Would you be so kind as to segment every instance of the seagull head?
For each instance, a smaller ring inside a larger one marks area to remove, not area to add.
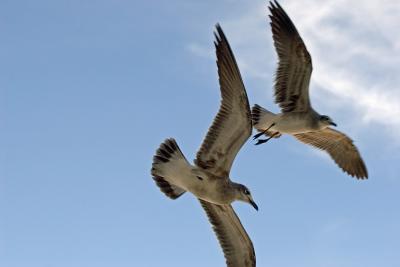
[[[239,200],[250,204],[251,205],[258,211],[258,207],[256,203],[254,201],[249,190],[246,186],[239,184],[235,184],[236,198],[236,200]]]
[[[319,118],[319,124],[323,127],[321,128],[325,128],[331,126],[335,126],[335,127],[337,126],[336,123],[334,123],[330,117],[325,115],[321,115]]]

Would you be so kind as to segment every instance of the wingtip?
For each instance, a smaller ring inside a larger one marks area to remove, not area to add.
[[[270,10],[274,8],[275,8],[275,6],[274,1],[269,1],[269,6],[268,7]]]
[[[213,32],[215,40],[214,43],[216,46],[217,44],[220,40],[220,37],[217,31],[215,31]]]
[[[283,9],[282,8],[278,1],[276,0],[274,0],[274,2],[277,8]]]
[[[357,179],[358,180],[368,180],[368,175],[354,175],[353,177]]]
[[[218,55],[218,54],[223,53],[225,53],[227,50],[231,55],[232,58],[233,56],[233,52],[232,52],[228,41],[222,28],[218,22],[215,26],[215,30],[216,29],[214,32],[215,38],[216,39],[214,42],[216,50],[217,56],[217,62],[220,58]],[[221,51],[226,51],[224,52]]]
[[[276,10],[278,9],[282,9],[282,8],[279,3],[275,0],[273,1],[269,1],[269,5],[268,7],[271,12],[271,13]]]
[[[357,178],[361,180],[367,180],[368,178],[368,171],[364,162],[361,158],[360,156],[360,160],[358,176]]]
[[[359,170],[353,173],[348,173],[350,172],[346,171],[349,175],[357,179],[358,180],[367,180],[369,177],[368,172],[364,164]]]
[[[365,172],[356,176],[357,179],[360,180],[368,180],[369,177],[367,172],[365,169]]]
[[[274,8],[273,7],[270,1],[270,6],[268,6],[268,9],[271,14],[268,16],[271,18],[273,11]]]
[[[215,28],[214,34],[215,38],[219,41],[221,41],[224,37],[225,36],[221,26],[219,23],[216,23]]]

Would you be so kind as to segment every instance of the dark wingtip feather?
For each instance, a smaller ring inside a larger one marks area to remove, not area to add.
[[[277,2],[279,1],[274,0],[274,2],[277,8],[282,9],[281,5]]]
[[[260,119],[261,110],[261,106],[260,106],[257,104],[255,104],[252,108],[251,112],[252,116],[253,125],[259,124],[258,123]]]
[[[162,192],[168,197],[172,199],[176,199],[180,197],[184,192],[175,192],[174,188],[171,185],[171,184],[166,181],[164,177],[156,175],[153,175],[153,179],[156,183],[160,190]]]
[[[222,28],[218,22],[215,26],[216,31],[214,31],[214,35],[218,43],[222,41],[224,38],[225,40],[225,36],[223,31]]]
[[[362,158],[359,166],[359,170],[357,174],[356,173],[356,178],[358,179],[365,180],[369,178],[368,176],[368,172],[364,162],[362,160]]]
[[[273,9],[273,7],[272,6],[268,6],[268,9],[272,15]],[[271,18],[271,15],[268,16]],[[272,5],[271,1],[270,4]]]

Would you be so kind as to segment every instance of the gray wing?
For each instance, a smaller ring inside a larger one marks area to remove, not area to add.
[[[368,173],[365,165],[358,150],[351,139],[344,134],[340,132],[330,128],[325,129],[317,132],[313,132],[293,135],[299,140],[304,143],[309,144],[315,147],[328,152],[331,157],[341,169],[350,175],[359,179],[368,178]]]
[[[215,233],[223,250],[226,261],[227,267],[252,267],[256,266],[256,260],[254,248],[252,242],[246,232],[231,205],[218,205],[208,202],[199,199],[199,200],[207,215]]]
[[[216,41],[215,40],[218,71],[220,87],[222,99],[219,111],[214,120],[197,154],[195,164],[213,173],[217,176],[222,177],[228,176],[232,164],[238,152],[242,146],[251,135],[252,128],[251,113],[245,88],[237,65],[232,51],[226,38],[220,26],[216,25],[217,33],[215,33]]]
[[[275,79],[275,102],[279,104],[282,112],[305,112],[311,108],[309,96],[309,86],[312,70],[312,64],[311,57],[305,45],[292,21],[280,5],[275,0],[275,4],[271,2],[269,9],[271,13],[270,17],[271,21],[270,23],[272,31],[275,48],[278,55],[279,61]]]

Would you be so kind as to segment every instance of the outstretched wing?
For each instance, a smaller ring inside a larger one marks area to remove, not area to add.
[[[238,152],[247,139],[250,137],[252,129],[251,113],[245,88],[237,65],[235,59],[228,42],[220,26],[217,25],[215,35],[216,39],[215,43],[220,87],[222,98],[220,109],[211,126],[197,154],[195,164],[213,173],[219,177],[226,177],[229,173],[232,164]]]
[[[227,267],[252,267],[256,266],[256,260],[254,248],[250,239],[231,205],[217,205],[203,200],[199,200],[205,211],[216,235],[223,250],[226,261]]]
[[[275,79],[275,102],[279,104],[282,112],[301,112],[309,110],[311,107],[309,96],[309,86],[312,70],[312,64],[311,57],[304,43],[292,21],[280,5],[275,0],[275,3],[271,2],[269,9],[271,13],[270,17],[271,21],[270,23],[272,31],[274,43],[279,60],[278,67]]]
[[[340,132],[330,128],[325,129],[317,132],[312,132],[294,135],[297,139],[304,143],[309,144],[315,147],[328,152],[331,157],[337,164],[341,169],[350,175],[359,179],[368,178],[367,170],[365,165],[358,150],[351,139],[344,134]]]

